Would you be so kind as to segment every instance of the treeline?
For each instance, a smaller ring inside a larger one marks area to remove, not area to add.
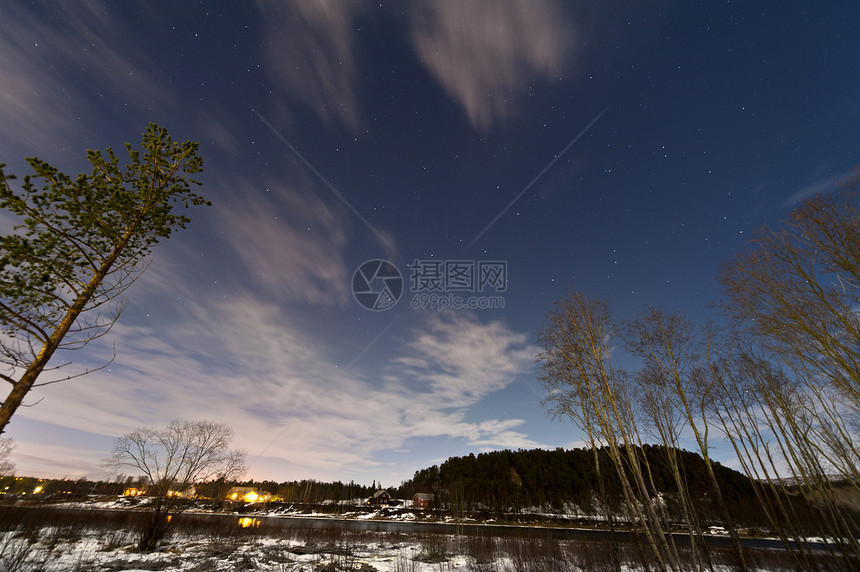
[[[369,498],[378,488],[376,482],[370,485],[364,485],[353,482],[323,482],[311,479],[279,482],[275,481],[230,481],[218,480],[196,484],[196,493],[200,498],[215,499],[223,499],[230,488],[234,486],[244,486],[253,487],[259,491],[271,493],[272,497],[282,502],[295,503],[321,504],[327,502],[349,501]],[[112,481],[93,481],[86,479],[43,479],[31,477],[18,477],[12,476],[0,477],[0,499],[4,495],[31,495],[35,498],[55,497],[59,498],[76,499],[92,496],[105,496],[122,495],[126,489],[135,487],[145,489],[147,484],[144,479],[132,476],[120,475],[117,479]],[[388,488],[389,492],[397,499],[396,488]]]
[[[91,495],[121,495],[124,489],[134,482],[131,478],[112,481],[92,481],[85,478],[79,479],[44,479],[32,477],[24,477],[6,476],[0,478],[0,489],[3,495],[38,495],[42,497],[49,497],[53,496],[70,499],[85,498]]]
[[[464,508],[470,510],[513,511],[529,510],[564,511],[580,511],[587,514],[604,514],[608,506],[603,506],[600,491],[601,485],[594,461],[594,452],[589,449],[558,449],[552,450],[505,450],[451,458],[439,465],[417,471],[412,479],[401,486],[402,491],[434,492],[441,508]],[[676,501],[672,498],[675,490],[674,476],[668,462],[669,452],[662,446],[643,445],[634,454],[647,457],[652,468],[651,477],[656,491],[662,495],[674,513],[678,513]],[[717,517],[709,497],[707,472],[703,459],[697,454],[686,451],[672,451],[684,465],[691,491],[705,511]],[[755,498],[752,482],[744,475],[715,462],[716,476],[733,506],[741,507]],[[623,500],[619,477],[609,459],[609,451],[604,447],[597,450],[601,463],[606,468],[602,474],[607,505],[620,506]]]
[[[629,321],[616,321],[607,303],[574,289],[553,305],[539,334],[541,375],[552,414],[575,422],[594,451],[592,462],[604,504],[613,502],[618,487],[623,498],[624,518],[641,532],[659,570],[679,570],[682,566],[661,498],[665,488],[653,475],[665,473],[655,462],[665,462],[687,531],[694,569],[710,567],[706,545],[702,541],[703,525],[716,512],[731,538],[739,570],[751,569],[740,541],[739,524],[744,515],[710,455],[714,437],[724,439],[734,451],[752,489],[756,508],[771,530],[780,536],[797,570],[816,570],[818,565],[807,538],[819,535],[835,545],[846,569],[860,569],[860,519],[856,508],[845,502],[844,494],[860,495],[860,239],[860,172],[858,168],[842,192],[811,198],[793,211],[776,229],[762,228],[748,248],[723,265],[718,278],[724,298],[716,304],[724,311],[726,327],[695,323],[679,313],[648,306]],[[700,477],[691,478],[688,459],[678,453],[682,439],[694,446],[705,468]],[[639,359],[639,370],[620,369],[616,357],[622,352]],[[645,441],[661,443],[666,455],[643,454]],[[704,493],[712,502],[701,504]]]
[[[340,481],[330,482],[324,482],[311,479],[279,482],[273,481],[248,481],[237,483],[237,485],[254,487],[259,491],[269,492],[272,496],[282,502],[291,503],[300,503],[319,504],[332,501],[338,502],[369,498],[378,488],[375,481],[370,485],[364,485],[353,482],[345,483]]]

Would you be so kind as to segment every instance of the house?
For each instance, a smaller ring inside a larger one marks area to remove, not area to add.
[[[428,508],[432,503],[435,497],[435,495],[431,493],[414,493],[412,504],[414,508]]]
[[[390,494],[385,490],[378,490],[368,499],[368,503],[374,506],[386,506],[390,503],[391,499]]]
[[[192,499],[196,497],[197,493],[195,485],[181,485],[177,484],[174,488],[168,490],[167,495],[169,497],[173,497],[185,499]]]
[[[226,496],[227,500],[250,502],[250,503],[259,502],[269,502],[271,499],[271,493],[264,491],[259,491],[254,487],[245,487],[233,486],[228,492]]]
[[[172,497],[184,499],[192,499],[197,497],[197,491],[195,485],[184,484],[176,483],[163,493],[166,497]],[[139,496],[151,494],[160,495],[159,487],[153,487],[152,494],[146,485],[138,485],[138,486],[125,488],[122,495],[127,496]]]

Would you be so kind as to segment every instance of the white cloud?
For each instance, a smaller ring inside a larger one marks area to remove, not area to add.
[[[465,314],[423,316],[400,345],[393,345],[384,383],[370,370],[338,368],[326,342],[313,338],[289,311],[247,295],[225,300],[209,298],[177,308],[174,324],[157,328],[119,323],[114,330],[118,356],[110,371],[102,371],[72,382],[50,386],[32,397],[46,397],[43,403],[19,413],[29,419],[113,437],[141,425],[161,425],[176,417],[217,419],[231,424],[237,433],[237,445],[248,449],[253,469],[280,464],[305,467],[311,476],[337,478],[369,474],[382,462],[377,457],[387,451],[402,449],[410,438],[430,437],[456,439],[474,447],[520,448],[539,445],[521,431],[522,419],[468,419],[472,405],[516,380],[516,370],[532,362],[533,353],[524,336],[497,322],[485,324]],[[27,453],[69,463],[82,456],[77,452],[66,455],[34,445]],[[282,477],[258,472],[253,475],[260,478]],[[421,355],[421,367],[407,357]],[[27,472],[22,459],[19,472]]]
[[[400,368],[400,374],[421,382],[433,395],[453,403],[461,403],[467,406],[508,384],[518,374],[518,368],[533,360],[534,350],[527,344],[525,335],[513,332],[498,321],[485,325],[480,324],[470,314],[463,312],[446,313],[432,314],[422,322],[421,329],[413,331],[412,339],[407,343],[405,354],[394,360],[394,365]]]
[[[236,135],[238,129],[236,120],[232,115],[232,111],[225,108],[214,101],[200,111],[206,114],[198,123],[201,136],[201,151],[204,155],[204,167],[208,161],[208,147],[214,147],[220,150],[227,156],[239,157],[244,151]]]
[[[825,194],[834,191],[840,187],[840,182],[844,180],[851,175],[851,171],[841,174],[822,178],[795,191],[783,204],[785,207],[794,205],[807,199],[819,194]]]
[[[327,205],[311,192],[300,192],[281,183],[271,182],[263,190],[248,188],[236,194],[231,205],[217,206],[216,227],[224,229],[224,237],[239,255],[244,265],[243,280],[262,286],[272,299],[328,305],[344,305],[348,300],[351,274],[343,258],[343,250],[347,242],[348,219],[341,210]]]
[[[422,62],[464,110],[473,126],[483,131],[515,114],[518,102],[537,81],[553,78],[564,71],[571,47],[572,25],[559,6],[551,0],[512,0],[508,1],[482,0],[464,2],[453,0],[440,2],[426,0],[413,4],[409,20],[412,38]]]
[[[476,128],[483,130],[516,114],[520,101],[537,82],[555,78],[566,72],[576,31],[561,6],[553,0],[477,0],[468,2],[419,0],[400,7],[420,61],[459,105]],[[364,116],[361,108],[362,48],[357,32],[368,5],[357,2],[337,2],[333,0],[304,0],[292,2],[256,0],[266,30],[265,69],[276,85],[293,99],[298,101],[327,124],[339,123],[354,131],[361,125]]]
[[[342,2],[335,0],[300,0],[285,2],[278,0],[257,0],[257,5],[265,24],[266,35],[265,68],[270,77],[280,89],[303,104],[328,125],[338,121],[354,131],[359,126],[361,115],[357,94],[360,76],[356,54],[357,48],[354,32],[356,19],[362,15],[365,6],[358,2]]]
[[[113,108],[127,112],[127,107],[169,106],[173,101],[172,96],[152,81],[154,66],[144,53],[131,49],[128,41],[129,29],[114,12],[101,3],[85,2],[72,5],[57,3],[50,8],[57,11],[51,20],[38,13],[38,9],[23,3],[8,3],[3,6],[3,32],[0,36],[0,131],[0,140],[14,141],[16,150],[32,153],[40,149],[56,147],[57,139],[75,132],[81,111],[81,101],[97,101],[100,108]],[[96,99],[94,95],[100,92],[108,97]]]
[[[74,448],[56,445],[23,441],[17,441],[17,449],[11,457],[17,468],[16,474],[30,476],[37,476],[51,478],[100,478],[105,476],[103,465],[107,452],[84,448]],[[35,455],[23,451],[37,450],[39,454]]]

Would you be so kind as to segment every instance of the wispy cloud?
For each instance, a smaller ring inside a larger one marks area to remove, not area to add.
[[[238,122],[232,111],[213,101],[207,108],[201,110],[203,116],[197,125],[201,134],[201,151],[204,157],[204,163],[208,164],[209,147],[213,147],[219,150],[228,157],[236,157],[241,155],[244,150],[236,135],[239,130]]]
[[[31,471],[26,474],[54,478],[77,478],[89,476],[95,476],[101,473],[104,459],[107,455],[100,451],[82,448],[77,449],[49,444],[21,441],[17,443],[19,450],[15,451],[12,456],[13,462],[18,466],[26,466]],[[34,455],[24,452],[38,447],[39,455]]]
[[[112,7],[93,2],[53,5],[58,15],[51,19],[45,18],[30,4],[12,2],[4,5],[2,30],[0,38],[0,119],[0,140],[15,141],[16,150],[25,149],[27,153],[54,146],[58,138],[74,131],[82,111],[82,101],[118,111],[136,107],[168,106],[174,101],[171,95],[152,80],[156,67],[143,52],[131,48],[127,38],[133,32]]]
[[[311,191],[301,192],[281,182],[271,181],[259,187],[246,187],[235,195],[230,204],[218,207],[216,227],[224,229],[224,237],[238,254],[245,267],[243,278],[264,288],[274,299],[329,305],[346,303],[349,297],[349,271],[343,257],[343,250],[347,241],[348,220],[342,209],[328,206]]]
[[[248,296],[222,300],[210,296],[176,308],[176,323],[166,330],[119,323],[114,330],[118,356],[111,369],[44,391],[45,401],[21,413],[28,418],[111,436],[119,435],[137,425],[163,424],[175,417],[223,419],[236,429],[238,445],[246,447],[258,466],[282,463],[306,467],[310,474],[335,478],[369,474],[382,462],[373,458],[379,453],[404,447],[410,438],[430,437],[456,439],[472,447],[532,447],[538,445],[520,430],[523,420],[496,418],[469,420],[471,406],[515,381],[509,364],[524,368],[534,355],[524,336],[495,321],[485,324],[466,314],[420,317],[414,328],[405,332],[400,343],[388,339],[390,356],[384,381],[367,369],[338,367],[328,343],[309,334],[301,321],[282,308]],[[36,446],[28,453],[48,457]],[[65,456],[58,453],[57,462],[64,462]],[[275,477],[258,472],[256,477]],[[409,360],[416,355],[422,364]]]
[[[823,194],[831,192],[840,188],[840,182],[846,179],[852,172],[848,172],[819,179],[797,190],[785,200],[782,207],[788,207],[819,194]]]
[[[414,44],[423,63],[449,93],[463,108],[471,123],[478,129],[485,130],[515,114],[518,101],[532,89],[534,82],[552,78],[563,72],[571,50],[571,40],[576,31],[560,7],[551,0],[526,0],[499,2],[492,0],[482,0],[469,2],[424,0],[411,5],[410,29]]]
[[[362,215],[362,213],[305,157],[284,135],[281,131],[270,122],[258,111],[254,110],[255,114],[269,129],[304,165],[320,182],[370,230],[374,233],[379,241],[391,252],[396,251],[395,245],[390,235],[379,230]]]
[[[359,2],[341,2],[333,0],[300,0],[288,2],[277,0],[256,0],[266,31],[265,68],[269,76],[278,88],[302,104],[327,124],[340,123],[353,130],[359,127],[361,115],[357,93],[361,76],[358,68],[357,45],[354,32],[356,19],[364,12],[366,6]]]
[[[514,0],[503,2],[476,0],[471,2],[418,0],[398,6],[408,28],[420,62],[463,109],[469,120],[477,129],[484,130],[515,115],[523,99],[537,82],[556,78],[565,73],[577,31],[561,6],[553,0]],[[363,120],[361,89],[363,49],[357,30],[369,4],[314,0],[283,2],[275,0],[257,0],[257,6],[266,30],[265,69],[275,84],[292,99],[302,104],[328,125],[340,124],[355,132]]]
[[[405,347],[404,355],[396,358],[393,363],[399,374],[423,385],[419,390],[428,391],[435,397],[450,403],[460,403],[467,406],[510,383],[517,372],[511,365],[517,367],[531,361],[534,355],[533,348],[527,343],[525,335],[511,331],[500,322],[496,321],[485,325],[479,324],[471,314],[461,313],[431,315],[421,323],[421,328],[415,330]]]

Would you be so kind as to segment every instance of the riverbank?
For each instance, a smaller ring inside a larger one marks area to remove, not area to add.
[[[168,572],[259,570],[263,572],[332,572],[336,571],[389,572],[484,572],[613,570],[613,553],[627,572],[644,570],[646,565],[654,566],[634,535],[616,537],[616,542],[589,531],[562,528],[497,526],[474,524],[458,528],[459,533],[451,534],[448,523],[423,523],[382,520],[190,512],[176,518],[164,543],[155,552],[143,554],[135,550],[137,531],[147,515],[146,511],[126,508],[107,509],[41,504],[0,505],[0,571],[13,570],[17,572],[74,570],[98,572],[140,570],[162,570]],[[751,548],[747,552],[758,570],[790,570],[794,568],[783,550]],[[731,550],[713,545],[708,552],[716,571],[734,570]],[[833,564],[832,557],[821,555],[822,565]],[[552,536],[559,531],[572,535],[566,539]],[[686,554],[684,545],[678,544],[679,553]]]

